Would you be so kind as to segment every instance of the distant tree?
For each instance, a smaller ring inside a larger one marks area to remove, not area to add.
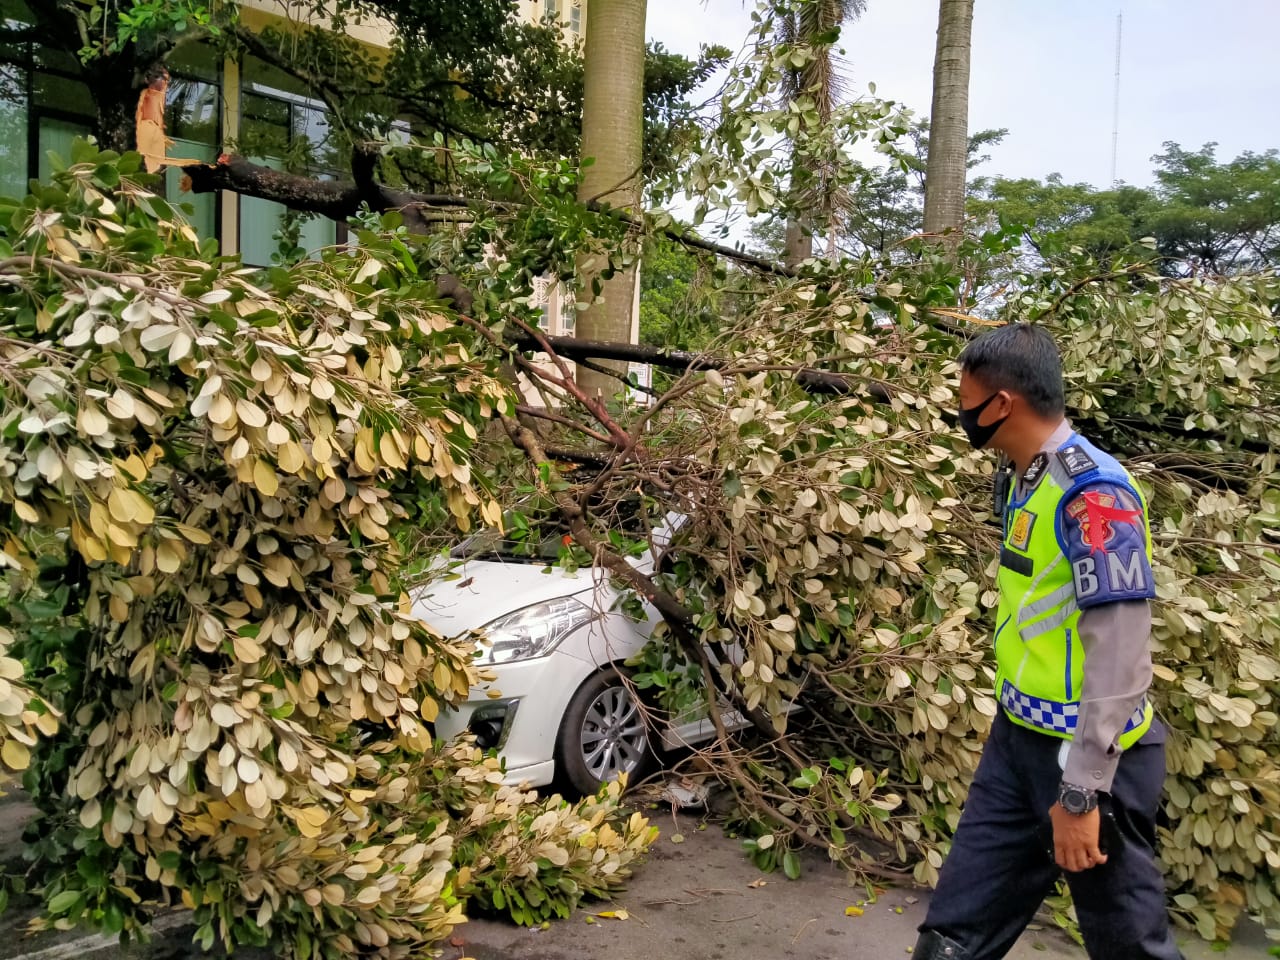
[[[1085,183],[1068,184],[1057,174],[1052,174],[1042,181],[1031,178],[989,178],[975,182],[969,205],[971,215],[1023,228],[1025,243],[1036,253],[1049,257],[1072,247],[1078,247],[1103,260],[1129,249],[1144,235],[1141,224],[1154,201],[1151,190],[1128,185],[1101,191]]]
[[[1218,162],[1212,142],[1192,152],[1171,141],[1155,158],[1155,184],[1150,187],[1123,185],[1102,191],[1083,183],[1068,184],[1056,173],[1043,180],[994,178],[977,182],[969,208],[974,215],[1023,225],[1029,246],[1042,255],[1052,256],[1078,246],[1104,262],[1150,238],[1162,272],[1171,276],[1238,274],[1280,264],[1280,153],[1273,149],[1262,153],[1246,152],[1230,162]]]
[[[1148,210],[1144,227],[1157,241],[1157,248],[1167,263],[1179,264],[1186,273],[1236,274],[1276,264],[1280,250],[1280,153],[1275,148],[1261,154],[1246,152],[1228,163],[1217,162],[1214,143],[1205,144],[1199,151],[1187,151],[1174,142],[1165,142],[1165,152],[1155,156],[1157,185],[1153,192],[1159,203]]]
[[[910,149],[900,152],[897,163],[886,167],[865,166],[861,176],[850,191],[853,198],[840,234],[841,246],[848,252],[856,254],[867,253],[879,256],[886,255],[905,238],[920,231],[922,224],[930,125],[927,117],[914,121],[907,134]],[[989,148],[1000,144],[1008,133],[1006,128],[980,130],[968,138],[966,169],[973,170],[990,160]]]
[[[695,350],[706,346],[722,326],[722,314],[729,306],[726,295],[717,281],[723,270],[713,258],[696,255],[677,243],[665,240],[656,242],[644,253],[641,270],[640,341],[645,344],[676,349]]]
[[[923,117],[912,123],[906,134],[906,145],[899,150],[893,161],[885,165],[853,164],[858,174],[848,189],[848,204],[835,235],[838,248],[849,255],[886,255],[905,238],[919,232],[922,224],[925,170],[929,141],[929,120]],[[774,219],[754,224],[751,231],[751,247],[756,253],[782,259],[786,244],[785,226]],[[969,138],[967,168],[973,170],[992,159],[988,149],[1000,144],[1008,134],[1006,127],[977,131]],[[975,180],[974,189],[982,188],[991,181]]]

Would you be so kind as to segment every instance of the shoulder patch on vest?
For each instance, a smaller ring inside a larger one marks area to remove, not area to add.
[[[1027,489],[1034,489],[1047,471],[1049,460],[1047,454],[1041,452],[1036,455],[1023,475],[1022,479]]]
[[[1133,492],[1123,485],[1107,482],[1091,484],[1062,504],[1059,520],[1062,549],[1072,570],[1077,602],[1081,609],[1124,600],[1151,599],[1155,597],[1155,581],[1146,552],[1146,526],[1141,503]]]
[[[1065,507],[1067,514],[1074,523],[1081,546],[1087,547],[1090,554],[1099,552],[1107,553],[1110,545],[1117,535],[1117,524],[1130,524],[1140,529],[1144,519],[1142,510],[1123,502],[1118,492],[1104,492],[1100,490],[1089,490],[1082,493]]]
[[[1097,468],[1097,464],[1082,447],[1076,444],[1071,444],[1061,448],[1056,452],[1056,456],[1070,477],[1074,478]]]

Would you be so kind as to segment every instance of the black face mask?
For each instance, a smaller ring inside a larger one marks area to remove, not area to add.
[[[995,434],[1008,418],[1008,415],[984,426],[979,423],[979,418],[983,412],[1000,393],[993,394],[977,406],[969,409],[960,408],[958,412],[958,422],[975,449],[983,449],[991,440]]]

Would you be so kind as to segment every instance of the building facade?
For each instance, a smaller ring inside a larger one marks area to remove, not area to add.
[[[330,140],[325,107],[295,79],[247,53],[239,59],[216,59],[210,47],[192,43],[172,54],[165,131],[174,142],[169,155],[213,160],[227,142],[251,160],[279,168],[297,140],[305,136],[316,153],[315,176],[338,176],[346,162],[325,149]],[[48,178],[50,150],[66,158],[75,139],[90,134],[95,105],[73,56],[25,41],[0,45],[0,193],[16,196],[26,192],[28,180]],[[180,170],[167,170],[167,196],[192,206],[192,223],[202,237],[216,236],[224,253],[241,253],[248,264],[269,264],[284,208],[278,203],[229,195],[180,195]],[[585,0],[520,0],[520,14],[531,21],[549,17],[561,24],[568,38],[582,32]],[[277,0],[241,0],[241,21],[250,27],[284,27],[307,17],[306,7]],[[302,225],[302,245],[309,250],[346,240],[342,226],[315,217]],[[373,49],[388,47],[391,33],[383,24],[361,24],[350,27],[349,35]],[[0,0],[0,18],[13,29],[34,21],[23,0]]]
[[[217,57],[210,46],[190,43],[171,55],[165,131],[173,141],[169,155],[213,161],[227,143],[255,162],[280,169],[300,138],[307,138],[314,161],[312,175],[340,178],[347,162],[332,149],[327,110],[295,78],[247,53],[237,59]],[[51,152],[68,159],[72,142],[91,133],[95,107],[74,57],[27,41],[0,45],[0,195],[25,194],[29,180],[49,178]],[[169,167],[165,174],[166,198],[189,207],[191,223],[201,237],[214,237],[225,254],[239,253],[248,265],[270,265],[286,210],[280,203],[230,193],[196,194],[181,192],[181,170]],[[567,43],[579,42],[585,29],[587,0],[519,0],[518,14],[529,22],[554,21],[564,32]],[[553,335],[573,335],[577,310],[571,290],[547,279],[536,287],[533,298],[544,330]],[[284,27],[311,19],[308,6],[286,0],[241,0],[241,21],[250,28]],[[314,250],[348,241],[346,227],[323,217],[311,217],[300,224],[300,246]],[[388,48],[392,37],[386,24],[368,23],[353,25],[348,34],[374,51]],[[35,21],[23,0],[0,0],[0,17],[12,29]]]

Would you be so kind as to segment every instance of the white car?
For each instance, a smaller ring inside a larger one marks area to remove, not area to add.
[[[436,735],[448,739],[470,730],[484,749],[496,748],[505,762],[507,782],[542,786],[554,783],[584,795],[623,773],[634,774],[655,757],[655,738],[665,750],[698,742],[715,732],[706,718],[652,730],[624,675],[623,664],[641,650],[661,616],[647,603],[639,621],[620,610],[620,592],[600,568],[566,572],[554,565],[561,543],[559,537],[546,539],[534,556],[524,556],[494,531],[484,531],[454,548],[454,578],[433,580],[414,595],[414,614],[448,637],[481,630],[488,641],[480,660],[494,670],[496,681],[478,685],[460,707],[442,711],[436,722]],[[651,534],[652,548],[629,562],[647,574],[655,569],[654,551],[661,551],[682,518],[669,513],[666,525]],[[725,721],[739,727],[743,720],[733,713]]]

